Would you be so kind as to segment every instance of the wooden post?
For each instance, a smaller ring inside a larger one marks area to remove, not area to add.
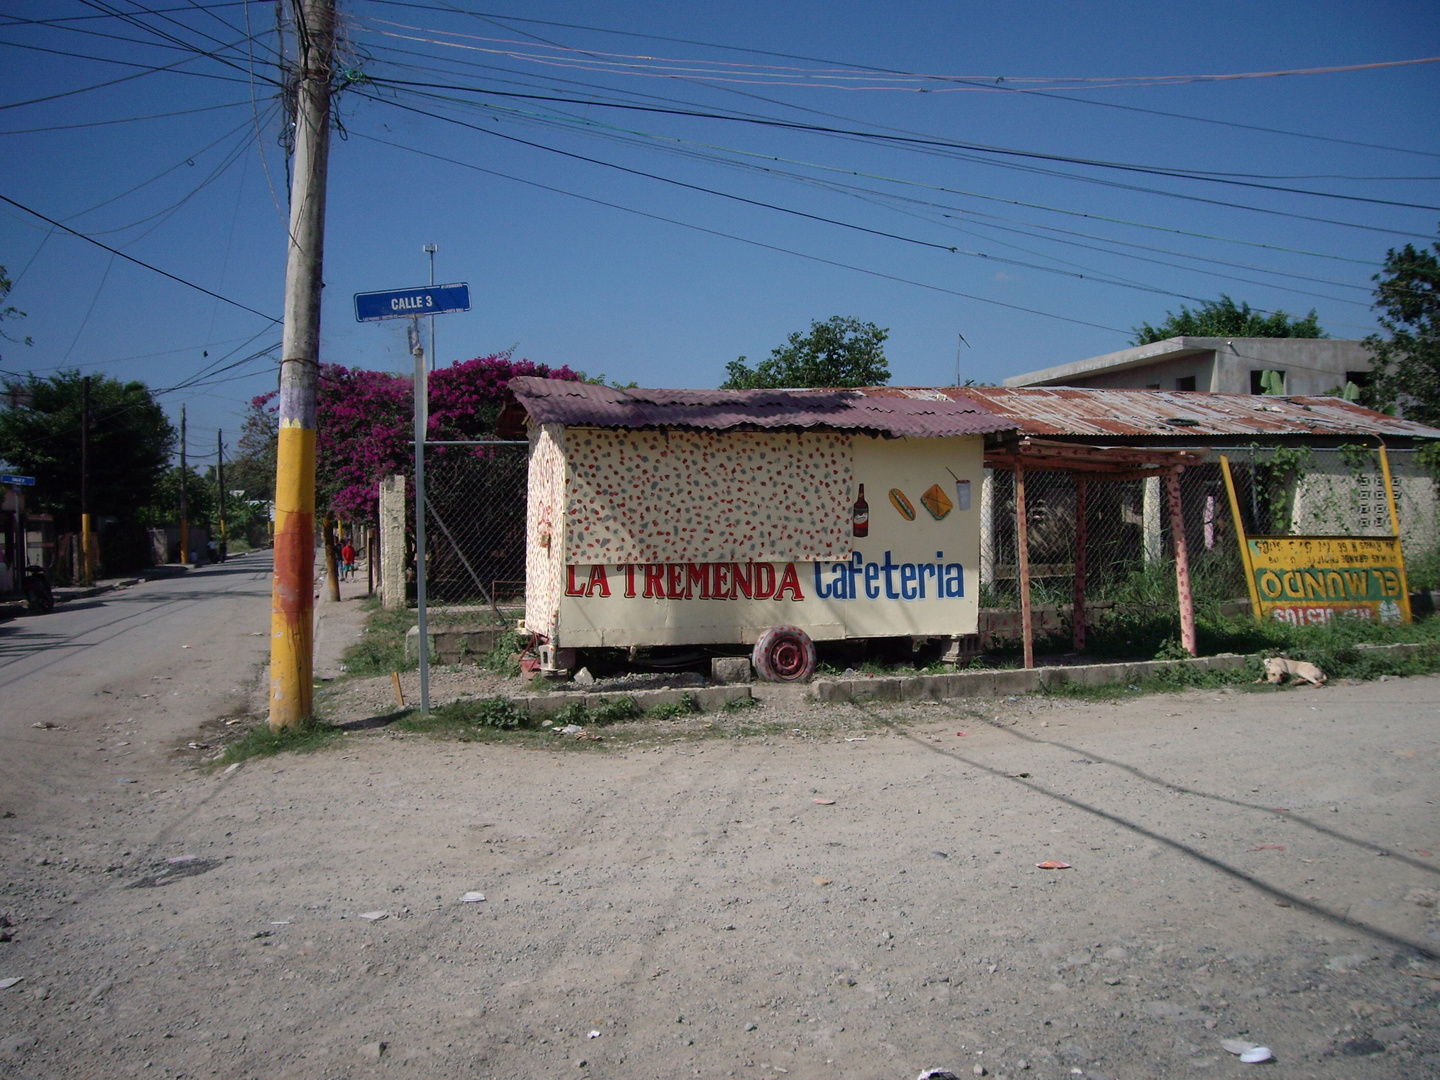
[[[1016,516],[1017,530],[1017,555],[1023,643],[1024,668],[1034,668],[1033,623],[1031,605],[1027,518],[1025,492],[1025,477],[1023,464],[1017,457],[1015,469]]]
[[[1188,556],[1179,480],[1179,470],[1172,470],[1166,473],[1166,482],[1175,555],[1177,590],[1179,602],[1182,646],[1189,655],[1197,656],[1197,648],[1192,591],[1188,563]]]
[[[1073,647],[1076,652],[1084,651],[1086,641],[1086,624],[1085,603],[1087,566],[1086,561],[1087,531],[1087,479],[1082,475],[1077,474],[1074,479],[1076,490],[1076,534],[1074,560],[1074,586],[1072,608],[1073,636]]]
[[[1262,621],[1262,611],[1244,524],[1241,514],[1236,490],[1228,459],[1225,455],[1221,455],[1220,461],[1232,515],[1244,573],[1255,619]]]
[[[1387,497],[1393,535],[1396,541],[1400,557],[1399,561],[1401,622],[1409,624],[1412,620],[1412,614],[1409,598],[1408,582],[1403,555],[1403,546],[1401,542],[1401,526],[1394,484],[1386,448],[1382,442],[1378,450]]]

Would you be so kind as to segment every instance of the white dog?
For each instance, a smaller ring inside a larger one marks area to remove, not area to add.
[[[1267,682],[1278,685],[1288,677],[1305,682],[1313,686],[1320,686],[1326,682],[1327,676],[1315,664],[1279,657],[1270,657],[1263,660]]]

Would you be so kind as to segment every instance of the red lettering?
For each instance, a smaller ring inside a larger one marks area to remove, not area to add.
[[[594,595],[598,587],[600,597],[609,597],[611,594],[605,565],[596,565],[591,567],[590,576],[585,591],[586,596]]]
[[[783,599],[787,589],[791,591],[793,599],[803,601],[804,597],[800,590],[797,572],[794,564],[789,562],[783,571],[779,585],[774,595],[777,600]]]
[[[665,564],[665,578],[666,588],[664,594],[671,599],[684,599],[685,571],[685,564]]]
[[[711,595],[709,585],[709,572],[707,564],[686,564],[686,582],[685,595],[686,599],[692,598],[693,590],[698,587],[700,599],[709,599]]]
[[[752,598],[753,580],[753,563],[741,564],[735,563],[731,565],[732,580],[730,594],[730,598],[736,598],[736,589],[747,598]]]
[[[635,577],[635,566],[632,564],[626,564],[623,568],[625,572],[626,580],[626,584],[624,596],[628,598],[633,598],[636,596]]]
[[[663,578],[665,568],[663,564],[646,564],[645,569],[645,583],[643,595],[647,598],[655,597],[664,598],[666,594]]]
[[[729,576],[729,564],[721,563],[710,564],[712,579],[710,596],[717,599],[726,599],[733,598],[732,586]]]
[[[756,599],[770,598],[774,592],[775,586],[775,574],[774,567],[768,563],[753,564],[754,568],[753,594]]]
[[[577,586],[575,579],[575,565],[567,565],[566,569],[567,573],[567,578],[565,591],[565,595],[570,596],[582,596],[586,595],[585,590],[581,587]]]

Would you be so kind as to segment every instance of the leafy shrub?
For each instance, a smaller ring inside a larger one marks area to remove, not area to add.
[[[479,726],[503,730],[509,730],[529,726],[530,721],[527,713],[511,699],[503,697],[461,700],[449,703],[432,712],[432,719],[439,725],[460,725]]]

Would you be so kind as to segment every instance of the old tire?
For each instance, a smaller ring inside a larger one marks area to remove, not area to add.
[[[813,642],[805,632],[793,626],[780,626],[767,629],[757,640],[752,653],[752,663],[757,674],[762,680],[774,682],[807,680],[813,675],[816,667],[816,650]]]

